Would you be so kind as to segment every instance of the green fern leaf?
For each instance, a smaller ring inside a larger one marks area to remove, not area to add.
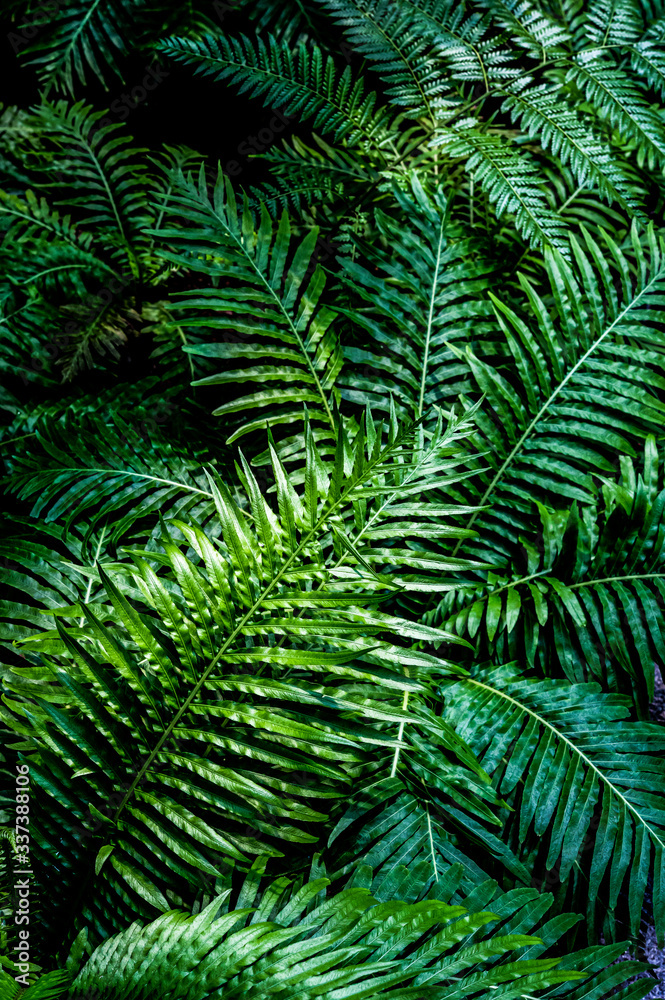
[[[231,367],[198,381],[194,385],[223,385],[248,383],[257,386],[257,391],[222,404],[213,412],[220,417],[240,413],[242,421],[228,437],[228,443],[269,424],[299,422],[305,402],[313,419],[323,422],[328,436],[334,435],[333,401],[336,377],[342,365],[341,350],[331,326],[334,314],[321,301],[325,283],[323,269],[315,263],[316,229],[294,248],[289,219],[284,213],[276,232],[264,206],[257,228],[246,202],[239,212],[230,182],[220,177],[210,202],[202,173],[198,189],[192,181],[183,179],[172,200],[190,224],[185,229],[160,229],[160,236],[174,246],[177,252],[159,251],[168,260],[227,282],[224,287],[215,286],[182,297],[178,306],[182,326],[198,325],[214,331],[235,332],[232,341],[214,340],[184,349],[195,355],[226,360]],[[237,332],[251,338],[248,343],[235,336]]]
[[[323,543],[330,528],[358,505],[401,499],[413,441],[408,427],[387,440],[356,441],[350,473],[345,476],[341,449],[331,482],[317,473],[320,464],[309,441],[304,493],[299,497],[274,454],[278,515],[269,507],[245,465],[251,519],[216,476],[209,481],[223,539],[217,543],[194,521],[173,521],[152,550],[129,550],[134,565],[116,563],[96,569],[105,594],[101,609],[84,602],[54,611],[57,626],[29,644],[50,654],[39,677],[51,695],[27,701],[19,670],[4,716],[35,752],[31,770],[49,815],[33,851],[41,863],[50,863],[52,839],[62,808],[70,808],[75,825],[62,848],[73,871],[88,867],[88,884],[96,890],[72,916],[75,924],[83,917],[110,928],[122,923],[133,904],[146,914],[165,907],[169,891],[193,897],[205,878],[226,879],[231,865],[255,854],[279,855],[284,841],[293,849],[316,840],[309,827],[325,820],[328,799],[338,797],[358,769],[378,752],[391,761],[400,755],[404,727],[418,720],[459,757],[461,766],[479,774],[472,756],[429,712],[408,710],[404,692],[425,693],[420,674],[456,668],[409,647],[403,641],[460,642],[453,636],[376,610],[392,589],[369,573],[340,584],[334,572],[342,560]],[[88,865],[89,845],[115,847],[94,877]],[[491,817],[486,803],[470,794],[459,806],[467,812]],[[142,601],[129,601],[119,589],[127,581],[142,593]],[[377,634],[396,636],[396,644],[377,638]],[[184,549],[176,542],[175,530],[187,541]],[[385,727],[400,727],[397,741]]]
[[[642,209],[634,193],[632,178],[624,172],[614,151],[594,133],[589,121],[562,103],[560,90],[545,84],[511,93],[504,102],[503,107],[510,112],[513,121],[566,165],[570,166],[580,186],[597,187],[603,197],[610,201],[616,200],[636,213],[639,217],[644,218]]]
[[[566,251],[566,228],[560,217],[549,209],[542,187],[545,181],[532,157],[523,152],[519,153],[499,135],[479,130],[475,119],[465,119],[438,132],[434,145],[442,147],[450,159],[463,159],[465,167],[485,190],[499,217],[508,212],[513,215],[518,232],[535,247],[552,245],[562,251]]]
[[[456,999],[478,994],[479,990],[499,989],[502,996],[516,979],[521,990],[535,990],[582,978],[582,973],[556,971],[557,959],[524,960],[515,952],[539,940],[522,934],[495,935],[483,926],[494,919],[493,913],[467,913],[461,908],[433,900],[410,905],[396,900],[379,904],[365,889],[348,888],[331,899],[322,898],[328,880],[319,879],[304,886],[286,905],[273,906],[274,896],[267,895],[273,918],[267,923],[268,908],[236,910],[214,917],[221,906],[218,898],[195,917],[172,911],[145,927],[137,923],[99,947],[84,966],[73,987],[73,1000],[84,996],[91,986],[101,999],[122,1000],[139,989],[142,995],[166,988],[174,999],[194,996],[199,1000],[225,993],[254,990],[257,981],[262,991],[304,989],[331,999],[341,990],[353,1000],[367,996],[367,976],[372,976],[372,995],[404,1000],[411,996],[438,997],[443,989]],[[132,954],[127,964],[119,964],[117,954]],[[469,934],[477,932],[477,944],[467,945]]]
[[[386,93],[392,103],[407,110],[408,117],[417,118],[426,115],[433,119],[436,113],[435,108],[445,99],[449,86],[433,53],[429,38],[419,35],[408,4],[396,5],[387,0],[322,0],[326,9],[344,30],[352,46],[366,57],[379,74],[387,87]]]
[[[508,31],[513,41],[527,52],[534,59],[551,59],[568,48],[570,37],[565,27],[559,23],[549,10],[544,10],[542,6],[527,0],[482,0],[482,5],[490,11],[494,23]]]
[[[366,140],[376,149],[384,136],[388,123],[386,111],[382,109],[375,110],[376,97],[374,93],[365,94],[361,80],[353,81],[349,66],[339,75],[332,59],[324,56],[320,49],[314,48],[310,51],[302,44],[293,53],[288,45],[280,43],[270,36],[266,42],[258,38],[256,45],[244,36],[234,39],[209,35],[197,40],[175,37],[159,43],[157,48],[166,55],[194,68],[195,72],[219,81],[228,80],[238,85],[241,93],[249,92],[252,96],[261,97],[266,105],[280,107],[289,115],[298,115],[302,121],[312,117],[314,128],[331,133],[336,140],[346,137],[348,141]]]
[[[665,125],[634,79],[623,72],[608,58],[597,51],[577,55],[574,65],[568,71],[566,81],[576,83],[608,122],[628,138],[633,140],[639,153],[650,165],[663,163],[665,155]]]
[[[634,230],[632,257],[625,255],[607,235],[599,246],[587,233],[584,248],[573,240],[574,267],[555,252],[545,253],[553,304],[549,307],[525,278],[521,280],[533,318],[523,317],[494,299],[509,351],[514,359],[515,382],[496,366],[469,356],[479,391],[486,394],[486,404],[478,411],[479,446],[488,452],[492,473],[479,475],[483,485],[472,496],[480,506],[492,501],[493,514],[472,516],[490,532],[503,560],[525,525],[524,517],[535,499],[551,502],[553,498],[593,502],[595,490],[593,477],[613,472],[615,454],[634,455],[649,433],[658,434],[661,423],[659,389],[661,385],[658,318],[664,299],[662,249],[652,233],[645,249]],[[488,548],[470,543],[469,552],[488,559]]]
[[[377,212],[377,228],[389,250],[357,240],[360,262],[342,259],[348,289],[361,298],[363,306],[344,310],[361,333],[344,351],[347,366],[340,377],[342,396],[357,403],[369,402],[374,409],[387,408],[386,389],[393,391],[398,409],[406,416],[433,414],[435,407],[451,402],[465,387],[465,369],[449,348],[449,343],[473,344],[494,330],[491,314],[481,297],[487,283],[486,264],[472,261],[473,245],[466,241],[451,245],[448,235],[448,207],[441,188],[433,195],[426,192],[415,175],[411,177],[409,194],[396,191],[394,196],[401,211],[399,220]]]
[[[522,844],[531,829],[547,850],[541,861],[544,871],[555,871],[559,880],[566,882],[574,864],[584,864],[589,871],[587,916],[592,936],[598,909],[599,892],[611,918],[623,885],[627,886],[631,933],[637,934],[650,865],[660,872],[665,846],[665,812],[662,807],[662,758],[664,737],[661,727],[647,723],[624,722],[629,707],[620,695],[602,695],[597,685],[565,685],[561,681],[525,678],[512,666],[474,672],[473,676],[443,687],[447,716],[460,735],[468,741],[489,773],[494,773],[497,787],[516,809],[509,839]],[[654,912],[659,935],[663,935],[663,885],[654,884]],[[521,794],[511,796],[519,785]]]

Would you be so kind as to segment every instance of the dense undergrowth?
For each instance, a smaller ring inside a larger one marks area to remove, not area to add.
[[[520,997],[639,1000],[654,984],[638,954],[646,925],[665,935],[665,730],[648,719],[658,665],[665,663],[665,242],[665,7],[657,0],[296,0],[174,5],[127,0],[43,4],[8,5],[10,46],[41,89],[37,105],[5,105],[0,118],[0,352],[6,503],[2,556],[2,901],[0,998],[319,997],[329,1000]],[[197,148],[133,135],[171,72],[208,99]],[[209,140],[252,109],[218,167]],[[27,892],[17,888],[19,865],[28,866]]]

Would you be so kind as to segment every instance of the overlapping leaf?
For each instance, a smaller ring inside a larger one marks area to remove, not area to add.
[[[637,934],[650,869],[655,870],[653,911],[660,940],[664,933],[665,885],[662,878],[665,843],[665,811],[662,806],[665,789],[665,733],[656,724],[625,721],[629,713],[628,701],[621,695],[601,693],[597,684],[573,684],[524,676],[514,665],[474,671],[473,676],[442,686],[447,718],[470,744],[514,810],[507,822],[506,835],[515,848],[538,841],[534,870],[541,879],[551,872],[554,881],[567,881],[574,866],[583,862],[590,874],[584,884],[590,937],[594,934],[598,914],[606,913],[602,927],[607,934],[614,934],[614,911],[622,891],[627,891],[631,934]]]
[[[345,345],[344,354],[348,364],[340,376],[341,395],[355,402],[370,402],[374,409],[387,408],[386,389],[393,394],[397,408],[406,415],[419,417],[425,413],[430,421],[439,405],[450,404],[466,386],[467,373],[449,344],[482,345],[490,352],[492,334],[496,335],[494,318],[484,294],[488,284],[487,263],[473,260],[473,245],[466,241],[452,242],[448,235],[448,207],[442,186],[433,195],[426,192],[414,174],[409,193],[395,192],[402,217],[398,220],[383,214],[376,215],[379,231],[389,249],[358,241],[360,261],[342,259],[348,286],[363,304],[345,312],[353,321],[354,342]]]
[[[492,912],[468,913],[462,908],[431,899],[420,903],[378,902],[365,889],[348,888],[331,899],[325,899],[327,879],[312,880],[284,901],[288,884],[271,886],[255,910],[239,909],[215,917],[221,906],[218,898],[196,917],[172,910],[145,927],[138,923],[100,945],[80,972],[71,991],[72,1000],[81,1000],[92,987],[100,998],[122,998],[168,989],[173,999],[194,997],[198,1000],[253,991],[289,993],[306,990],[323,997],[336,997],[340,991],[352,999],[367,996],[367,976],[371,976],[371,995],[399,999],[410,996],[439,997],[443,989],[452,998],[482,995],[513,996],[516,981],[520,990],[533,991],[584,978],[582,973],[558,970],[558,959],[523,957],[522,948],[541,945],[538,938],[520,933],[498,935],[484,928],[497,918]],[[119,962],[119,955],[132,957]]]
[[[300,241],[294,241],[288,216],[284,213],[276,231],[264,206],[258,228],[246,202],[239,212],[230,183],[220,176],[210,201],[202,171],[198,186],[183,178],[172,199],[175,208],[188,223],[187,227],[162,229],[159,236],[175,249],[160,251],[167,259],[208,276],[211,287],[183,294],[177,303],[182,325],[203,327],[211,332],[208,342],[185,348],[189,353],[228,362],[222,371],[198,381],[195,385],[242,385],[248,382],[258,390],[225,402],[212,412],[226,419],[240,413],[228,443],[267,425],[301,422],[304,402],[312,418],[322,423],[325,436],[333,437],[334,382],[342,362],[341,351],[331,324],[334,314],[321,300],[325,282],[324,271],[315,261],[316,229]]]
[[[168,907],[168,899],[193,897],[211,879],[225,879],[230,866],[258,853],[278,854],[316,841],[315,829],[354,774],[378,754],[394,759],[407,719],[453,756],[451,765],[440,753],[439,768],[452,767],[449,795],[454,788],[456,767],[466,771],[466,792],[458,794],[460,809],[492,819],[481,799],[484,778],[466,749],[425,705],[407,703],[405,692],[421,692],[429,672],[457,668],[412,647],[414,642],[456,642],[455,637],[377,610],[393,586],[373,571],[339,581],[345,554],[357,552],[353,533],[346,537],[344,513],[357,506],[391,503],[435,485],[438,438],[429,443],[429,463],[414,447],[413,431],[395,429],[385,441],[372,423],[368,438],[356,440],[349,473],[344,473],[344,450],[340,446],[330,482],[309,436],[304,491],[298,495],[273,451],[278,514],[266,502],[247,463],[242,463],[248,508],[241,510],[222,480],[211,476],[209,485],[221,527],[221,541],[203,532],[195,520],[172,520],[156,550],[129,550],[135,569],[121,562],[96,570],[105,593],[102,605],[81,602],[56,612],[57,627],[29,645],[46,653],[28,701],[20,667],[6,681],[14,692],[4,717],[24,740],[19,746],[31,754],[31,773],[43,799],[45,815],[34,854],[49,865],[65,808],[71,813],[65,842],[58,849],[73,877],[63,875],[63,906],[79,884],[81,867],[87,870],[88,890],[75,913],[101,927],[121,927],[133,906],[146,913]],[[143,595],[130,602],[119,589],[125,579]],[[326,538],[332,529],[343,548],[340,556]],[[408,480],[411,465],[421,469],[420,479]],[[89,871],[97,853],[96,877]]]

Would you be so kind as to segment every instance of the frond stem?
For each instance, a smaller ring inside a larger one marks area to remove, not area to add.
[[[148,755],[124,796],[111,821],[116,824],[127,803],[164,745],[171,737],[174,730],[200,692],[211,673],[221,659],[241,633],[244,627],[259,609],[312,539],[318,535],[325,524],[340,506],[348,501],[348,497],[358,485],[371,475],[374,468],[382,463],[402,441],[404,435],[400,435],[372,462],[369,462],[357,480],[351,484],[347,493],[343,493],[325,509],[307,534],[303,537],[279,570],[235,627],[204,671],[195,686],[171,720],[154,748]]]

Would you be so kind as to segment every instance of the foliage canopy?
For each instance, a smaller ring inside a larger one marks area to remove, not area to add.
[[[665,939],[665,729],[648,717],[665,651],[665,242],[665,7],[657,0],[293,0],[179,5],[122,0],[60,3],[48,19],[32,0],[12,10],[22,61],[42,87],[36,107],[6,107],[0,118],[0,350],[7,526],[2,555],[2,881],[0,999],[321,997],[327,1000],[551,997],[640,1000],[654,983],[634,958],[645,920]],[[291,122],[283,141],[254,147],[255,182],[238,182],[202,152],[178,144],[140,145],[97,95],[118,80],[129,86],[135,57],[213,86],[222,107],[244,99]],[[16,770],[29,766],[32,964],[24,981],[13,978],[19,939],[12,874],[25,850],[14,829]]]

